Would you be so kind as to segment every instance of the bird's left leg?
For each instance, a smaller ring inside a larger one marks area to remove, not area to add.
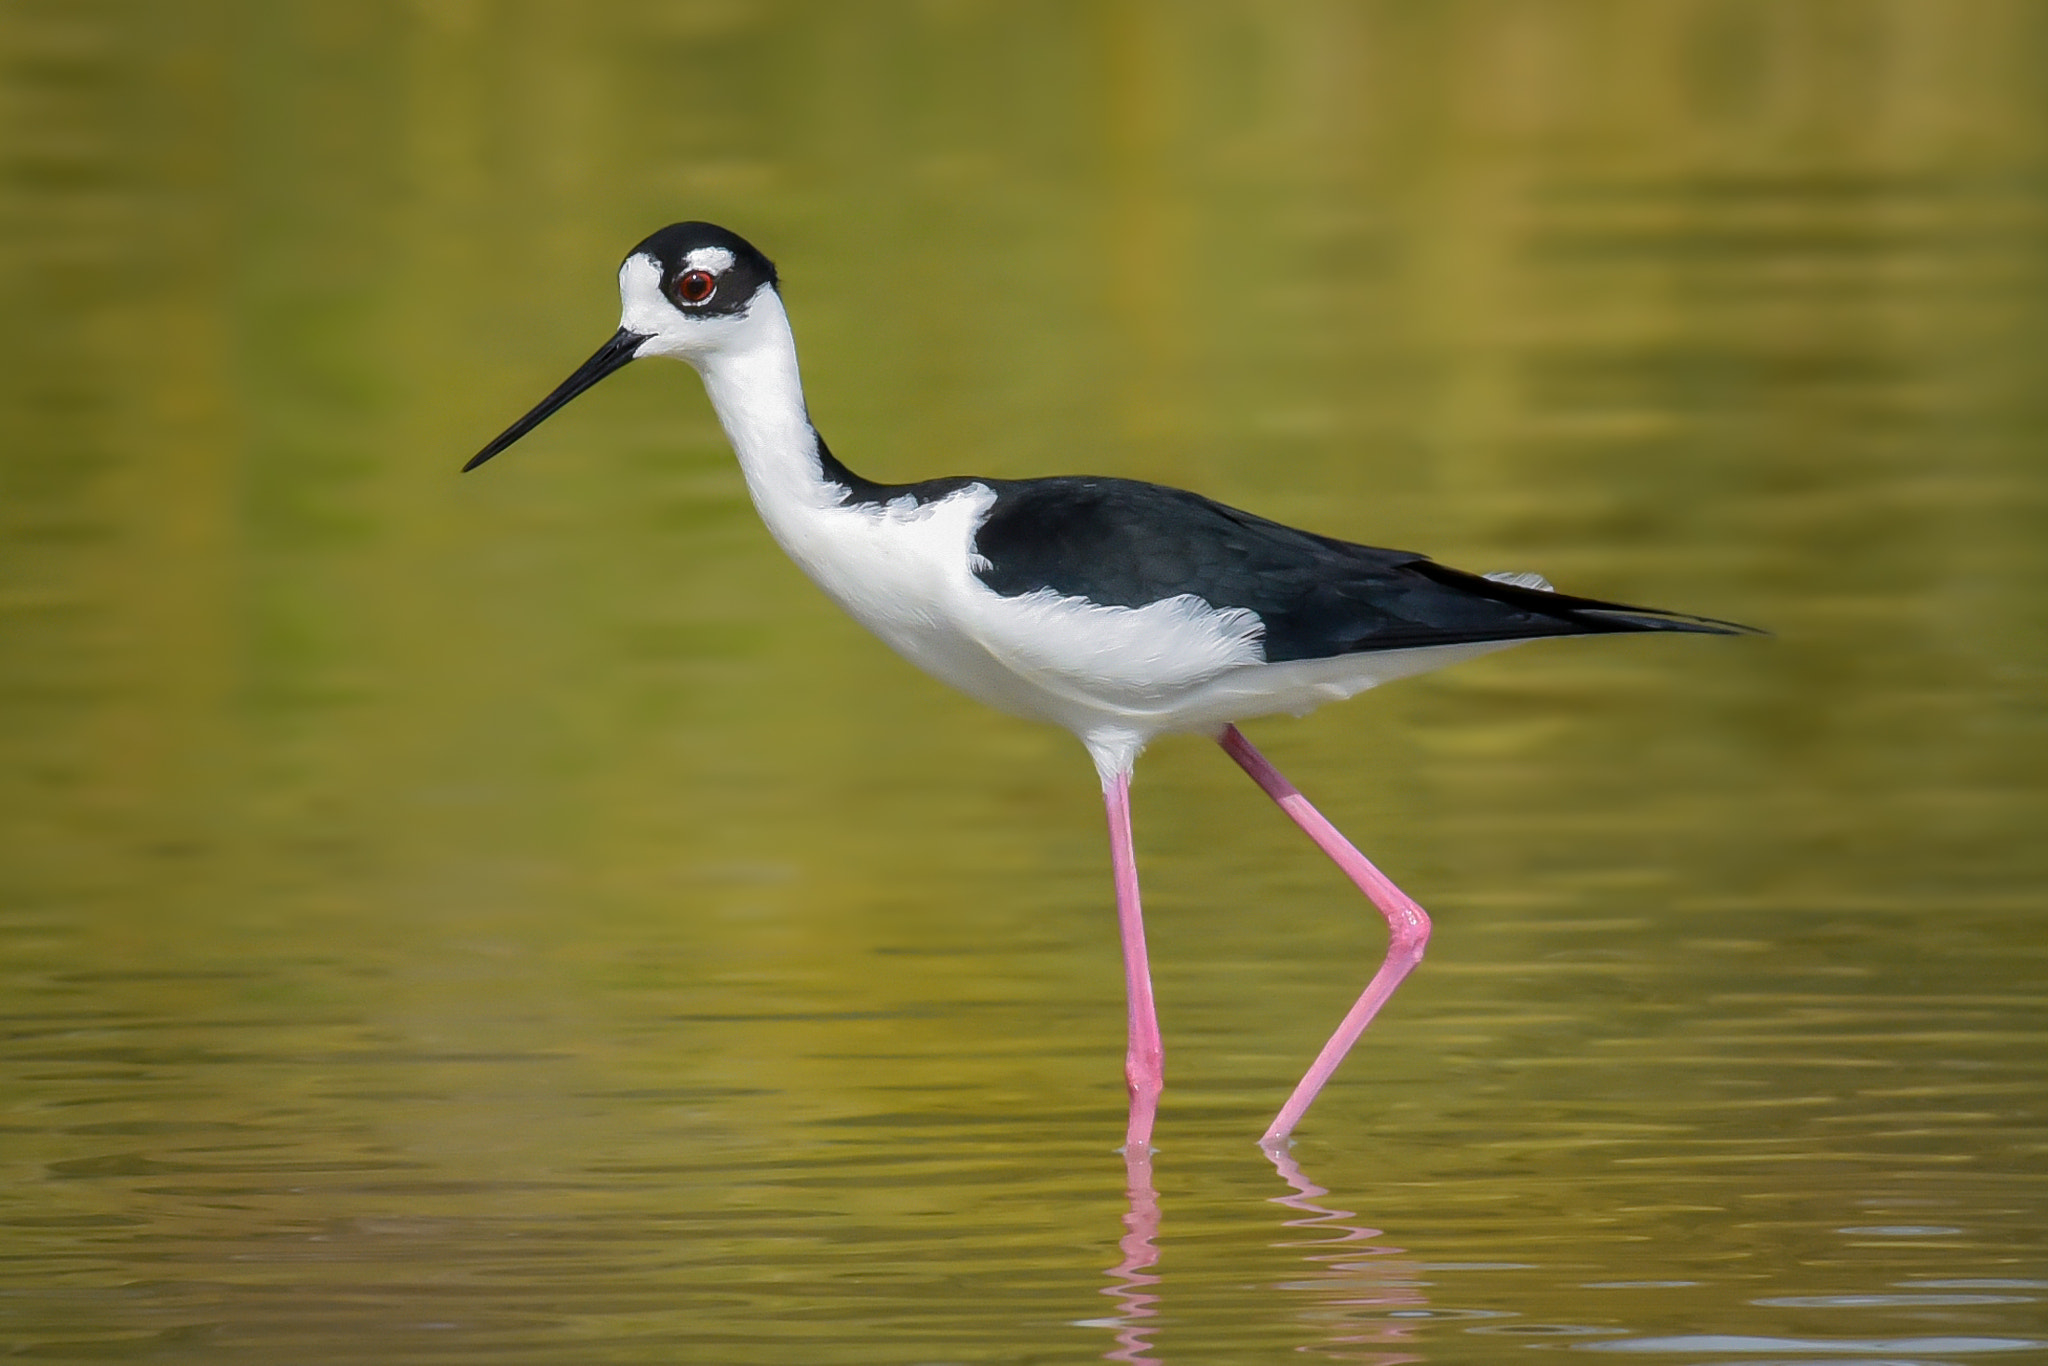
[[[1149,1148],[1159,1097],[1163,1088],[1163,1051],[1150,978],[1132,834],[1129,797],[1130,772],[1128,768],[1104,774],[1103,789],[1109,829],[1118,912],[1127,979],[1128,1033],[1126,1075],[1130,1098],[1126,1151],[1133,1154]]]
[[[1359,1036],[1423,956],[1431,930],[1429,915],[1380,872],[1233,726],[1226,726],[1217,738],[1220,745],[1378,908],[1389,924],[1391,944],[1381,966],[1320,1053],[1260,1141],[1269,1148],[1282,1145]]]

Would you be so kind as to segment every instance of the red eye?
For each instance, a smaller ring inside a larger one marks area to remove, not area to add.
[[[717,282],[715,276],[705,271],[694,270],[685,273],[678,278],[675,285],[675,293],[680,301],[693,304],[702,303],[714,293]]]

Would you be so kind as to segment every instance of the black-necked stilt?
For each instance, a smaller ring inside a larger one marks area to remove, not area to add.
[[[1263,1136],[1269,1148],[1284,1141],[1362,1031],[1425,952],[1429,917],[1358,852],[1234,727],[1239,719],[1284,712],[1299,715],[1377,684],[1541,637],[1647,631],[1745,634],[1732,623],[1564,595],[1534,575],[1468,575],[1412,553],[1360,546],[1280,525],[1177,489],[1117,478],[1065,476],[1016,481],[959,476],[891,486],[856,476],[828,448],[807,416],[794,341],[771,261],[734,232],[692,221],[659,230],[630,251],[620,269],[620,329],[561,385],[466,464],[470,470],[504,450],[579,393],[638,357],[674,356],[697,369],[771,536],[831,598],[911,663],[998,709],[1066,727],[1085,744],[1102,778],[1129,995],[1127,1144],[1148,1146],[1162,1080],[1162,1052],[1147,963],[1129,815],[1129,775],[1142,748],[1160,733],[1210,735],[1357,885],[1388,920],[1392,940],[1384,962]]]

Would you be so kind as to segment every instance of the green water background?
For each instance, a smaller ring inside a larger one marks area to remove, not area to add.
[[[1669,1361],[2048,1354],[2048,1030],[2043,1023],[2048,805],[2048,8],[2023,1],[1181,4],[245,3],[12,0],[0,25],[0,1350],[37,1360],[1042,1361],[1498,1360],[1526,1350],[1641,1349]],[[1158,479],[1330,533],[1772,628],[1771,641],[1580,640],[1518,650],[1249,733],[1439,920],[1431,956],[1304,1124],[1296,1155],[1335,1215],[1314,1226],[1252,1142],[1378,956],[1378,920],[1207,743],[1162,741],[1140,767],[1136,816],[1168,1055],[1150,1300],[1123,1280],[1122,992],[1096,783],[1078,745],[949,695],[839,618],[761,532],[695,380],[681,366],[634,366],[479,474],[454,471],[615,327],[614,264],[647,230],[684,216],[730,223],[782,264],[816,422],[872,478],[1088,471]]]

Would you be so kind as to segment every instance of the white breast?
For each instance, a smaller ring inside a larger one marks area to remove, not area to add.
[[[771,531],[796,563],[837,603],[909,661],[991,706],[1084,733],[1103,723],[1158,717],[1192,688],[1260,660],[1258,618],[1242,610],[1218,611],[1191,597],[1178,598],[1135,609],[1101,606],[1046,590],[1017,597],[999,596],[978,578],[972,537],[996,499],[989,487],[977,484],[921,506],[906,498],[886,505],[815,507],[768,517]]]

